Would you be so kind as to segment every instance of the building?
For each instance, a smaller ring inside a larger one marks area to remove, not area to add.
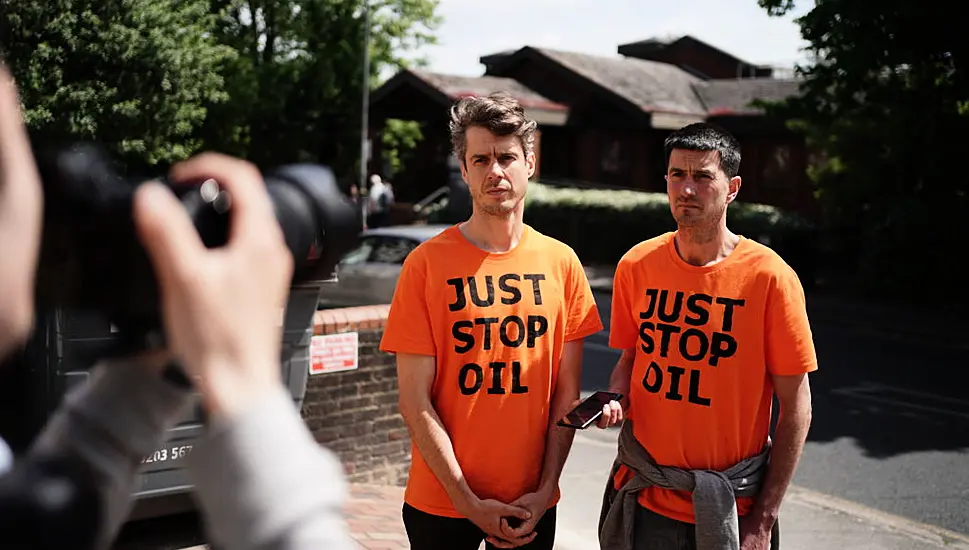
[[[813,188],[806,174],[808,155],[802,139],[753,105],[754,100],[779,100],[798,93],[799,80],[774,74],[773,68],[750,64],[689,35],[673,41],[647,40],[618,46],[619,57],[605,57],[528,46],[481,57],[485,70],[481,77],[445,75],[419,70],[402,70],[371,95],[371,136],[380,131],[382,121],[391,118],[421,121],[425,137],[411,163],[394,177],[396,194],[403,201],[416,202],[446,183],[453,166],[447,132],[447,107],[460,97],[503,90],[518,98],[541,128],[537,148],[539,181],[664,191],[665,164],[662,142],[670,132],[691,122],[705,120],[719,124],[734,133],[742,143],[743,201],[765,203],[806,213],[814,212]],[[380,167],[380,148],[375,146],[372,168]]]

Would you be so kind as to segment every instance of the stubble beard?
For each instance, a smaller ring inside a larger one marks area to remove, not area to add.
[[[683,239],[689,242],[700,244],[709,243],[717,237],[721,220],[726,210],[726,203],[718,208],[713,206],[711,210],[699,210],[687,209],[674,214],[674,218],[677,224],[678,231]]]
[[[516,209],[522,200],[522,196],[513,196],[505,200],[499,202],[495,202],[489,199],[486,194],[482,197],[475,197],[474,201],[478,211],[490,217],[501,219],[508,219]]]

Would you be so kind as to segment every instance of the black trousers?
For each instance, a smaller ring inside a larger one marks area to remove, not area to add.
[[[405,503],[402,510],[402,517],[410,544],[411,550],[478,550],[486,535],[481,529],[468,519],[437,516],[423,512]],[[556,507],[551,507],[540,519],[535,528],[536,536],[532,542],[518,548],[522,550],[553,550],[556,525]],[[486,550],[495,550],[494,546],[486,542]]]

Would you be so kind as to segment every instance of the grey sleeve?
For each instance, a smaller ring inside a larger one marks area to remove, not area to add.
[[[94,477],[93,482],[104,506],[97,547],[107,548],[128,516],[142,458],[162,444],[165,434],[192,400],[191,392],[180,389],[162,379],[160,375],[133,359],[100,364],[92,370],[89,381],[68,394],[63,402],[35,441],[26,458],[52,457],[67,458],[77,461]]]
[[[351,550],[355,548],[342,514],[347,488],[341,464],[334,455],[316,442],[302,420],[290,396],[281,385],[248,410],[226,422],[213,424],[188,457],[189,469],[213,544],[230,550]]]

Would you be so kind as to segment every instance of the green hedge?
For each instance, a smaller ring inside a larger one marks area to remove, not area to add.
[[[625,190],[570,188],[555,187],[532,182],[526,199],[525,220],[532,227],[571,246],[585,264],[613,264],[636,243],[675,229],[666,194]],[[770,246],[798,271],[807,287],[813,278],[814,262],[814,227],[802,218],[768,205],[744,203],[734,203],[728,207],[728,225],[732,231]],[[429,221],[453,221],[441,218],[442,208],[430,213]]]

